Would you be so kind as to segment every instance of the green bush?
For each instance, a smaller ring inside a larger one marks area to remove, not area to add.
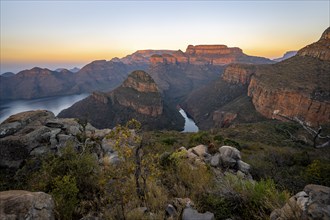
[[[223,183],[225,188],[230,189],[235,193],[231,194],[238,194],[242,201],[239,205],[240,205],[240,216],[244,219],[268,219],[270,214],[274,209],[282,207],[289,198],[291,196],[285,191],[279,192],[276,188],[274,181],[270,179],[258,181],[252,181],[243,179],[235,175],[231,174],[227,174]],[[230,200],[230,197],[226,198]]]
[[[311,164],[306,167],[306,173],[305,177],[308,182],[309,183],[322,185],[330,187],[330,175],[329,177],[330,169],[330,164],[326,162],[323,162],[319,160],[313,160]]]
[[[163,139],[162,138],[162,143],[166,144],[167,145],[172,145],[178,141],[174,138],[172,137],[168,137]]]
[[[47,193],[51,193],[55,195],[55,201],[57,205],[57,211],[61,214],[60,218],[64,218],[71,208],[62,205],[63,201],[66,200],[66,195],[60,196],[60,192],[69,193],[70,191],[74,192],[74,186],[78,188],[77,196],[78,202],[81,203],[77,214],[81,216],[93,210],[98,208],[96,203],[92,208],[89,204],[87,208],[82,204],[91,203],[85,201],[93,201],[96,196],[99,195],[100,186],[99,185],[99,178],[100,168],[97,160],[89,151],[80,152],[76,151],[70,144],[62,149],[60,155],[54,155],[52,154],[45,157],[42,161],[42,165],[39,171],[36,172],[31,175],[28,182],[28,189],[37,191],[43,191]],[[67,201],[71,204],[76,204],[73,199]],[[65,183],[67,183],[69,188],[65,188]],[[61,210],[64,208],[68,208],[68,210]]]
[[[224,141],[224,145],[226,145],[234,147],[238,149],[239,150],[241,150],[241,147],[239,143],[233,140],[229,139],[225,139]]]
[[[201,144],[206,144],[210,143],[211,139],[211,137],[209,133],[205,131],[200,131],[196,133],[191,135],[189,142],[190,146],[195,146]]]
[[[66,175],[62,177],[60,176],[56,177],[53,181],[53,188],[50,194],[54,197],[56,204],[57,209],[62,219],[68,219],[66,220],[72,219],[72,216],[74,212],[75,208],[79,202],[77,196],[79,191],[75,178],[68,175]]]

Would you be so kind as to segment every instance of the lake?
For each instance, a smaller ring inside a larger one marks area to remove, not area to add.
[[[185,124],[183,132],[198,132],[199,129],[198,128],[193,120],[187,116],[186,112],[182,109],[179,110],[179,111],[181,115],[185,118]]]
[[[56,115],[61,111],[69,107],[74,104],[74,103],[83,99],[89,95],[90,94],[80,94],[76,95],[72,95],[60,96],[44,98],[29,100],[2,101],[0,101],[0,123],[4,121],[6,119],[11,115],[21,112],[25,111],[41,109],[48,110],[52,112]]]

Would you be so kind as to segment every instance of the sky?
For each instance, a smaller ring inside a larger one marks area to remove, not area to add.
[[[140,49],[162,49],[185,50],[188,45],[209,44],[224,44],[230,47],[240,47],[245,54],[273,58],[282,56],[286,51],[297,50],[318,40],[325,29],[330,26],[330,0],[316,1],[286,1],[282,0],[270,1],[137,1],[51,1],[31,1],[1,0],[0,41],[0,74],[9,71],[16,73],[21,70],[30,69],[36,66],[46,68],[55,69],[61,67],[68,68],[81,67],[93,61],[102,59],[109,60],[114,57],[123,57]]]

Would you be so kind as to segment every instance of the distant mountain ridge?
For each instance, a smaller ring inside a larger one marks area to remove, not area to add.
[[[25,70],[18,73],[11,77],[5,77],[0,75],[0,100],[31,99],[53,96],[77,94],[91,92],[96,90],[101,91],[108,91],[117,87],[127,76],[132,70],[143,68],[142,66],[134,65],[126,65],[120,62],[105,61],[95,61],[85,66],[76,73],[74,73],[66,69],[62,69],[60,72],[36,67],[30,70]]]
[[[283,56],[279,58],[273,59],[273,61],[279,62],[287,59],[292,57],[296,55],[298,51],[289,51],[287,52],[283,55]]]
[[[60,68],[55,71],[36,67],[30,70],[25,70],[18,73],[11,77],[5,77],[0,75],[0,100],[31,99],[52,96],[77,94],[82,93],[89,93],[95,91],[110,91],[120,85],[128,75],[132,71],[137,69],[146,70],[159,63],[185,66],[189,65],[200,66],[217,66],[221,67],[233,62],[246,63],[272,63],[273,61],[265,58],[250,56],[243,53],[241,49],[237,48],[230,48],[224,45],[198,45],[196,46],[188,45],[186,52],[170,50],[139,50],[132,54],[120,59],[116,58],[109,61],[103,60],[97,60],[86,65],[77,72],[67,70]],[[202,80],[207,81],[207,75]],[[199,78],[202,76],[198,72]],[[193,88],[197,87],[194,84]]]
[[[228,47],[225,45],[189,45],[185,52],[178,50],[139,50],[131,55],[129,55],[121,59],[117,58],[112,59],[112,61],[122,62],[127,64],[140,63],[154,64],[157,63],[173,63],[171,64],[185,63],[199,65],[205,65],[209,64],[214,65],[224,65],[235,62],[242,63],[252,63],[259,64],[272,63],[274,62],[266,58],[246,55],[240,48],[234,47]]]

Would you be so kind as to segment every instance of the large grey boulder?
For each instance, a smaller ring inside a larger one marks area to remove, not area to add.
[[[330,187],[323,186],[319,185],[310,184],[305,186],[304,190],[291,197],[287,203],[280,209],[276,209],[271,213],[270,218],[272,220],[299,219],[302,220],[326,220],[330,219]]]
[[[219,151],[223,159],[224,158],[226,157],[231,158],[236,160],[240,160],[241,158],[240,151],[237,149],[233,147],[229,146],[223,146],[219,148]]]
[[[182,216],[182,220],[214,220],[214,214],[210,212],[200,213],[196,210],[190,207],[186,207],[183,212]]]
[[[17,219],[22,220],[51,220],[55,219],[54,210],[54,202],[51,196],[43,192],[33,192],[18,190],[13,190],[9,191],[4,191],[0,192],[0,220],[8,220]]]

